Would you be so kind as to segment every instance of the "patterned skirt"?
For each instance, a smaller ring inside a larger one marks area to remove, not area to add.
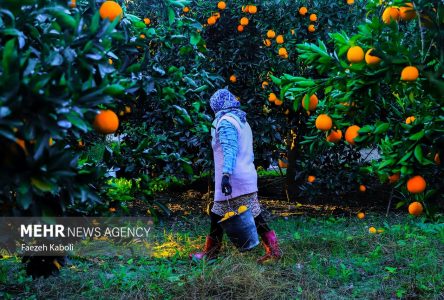
[[[260,205],[258,199],[257,192],[247,194],[226,200],[222,201],[214,201],[211,211],[216,214],[220,216],[224,216],[226,212],[233,211],[237,211],[238,207],[244,205],[248,207],[251,210],[253,217],[257,217],[261,212]]]

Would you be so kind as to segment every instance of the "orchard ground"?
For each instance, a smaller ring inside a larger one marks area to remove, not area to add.
[[[387,217],[380,212],[367,212],[364,219],[358,219],[354,211],[345,208],[340,215],[332,215],[332,207],[316,206],[317,216],[304,214],[309,206],[301,205],[299,211],[304,215],[284,217],[285,213],[282,208],[287,202],[265,201],[268,213],[280,202],[280,214],[267,214],[271,224],[278,234],[284,254],[279,262],[262,265],[257,265],[256,260],[264,251],[260,245],[251,252],[240,253],[225,239],[222,253],[216,261],[197,263],[189,260],[188,254],[201,247],[208,229],[208,219],[199,214],[189,214],[177,213],[165,223],[155,227],[150,245],[152,252],[152,257],[125,259],[102,257],[91,259],[71,257],[67,267],[63,268],[58,276],[33,280],[25,275],[24,267],[19,258],[11,257],[0,260],[0,294],[5,299],[76,299],[80,298],[103,299],[314,299],[340,299],[349,298],[372,299],[407,298],[440,299],[444,296],[444,226],[443,222],[429,223],[423,218],[415,218],[403,212],[391,212]],[[368,233],[372,225],[382,232],[375,234]]]

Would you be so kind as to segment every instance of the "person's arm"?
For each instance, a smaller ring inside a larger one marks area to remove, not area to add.
[[[222,120],[219,125],[218,128],[219,141],[222,147],[223,154],[224,158],[223,168],[222,172],[225,174],[232,175],[236,163],[238,148],[239,148],[238,143],[238,133],[236,127],[227,120]]]

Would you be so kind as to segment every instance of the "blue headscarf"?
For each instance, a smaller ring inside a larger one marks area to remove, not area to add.
[[[221,117],[227,114],[229,114],[236,117],[241,123],[242,126],[246,121],[246,113],[240,109],[240,103],[233,94],[226,89],[220,89],[214,93],[210,100],[210,105],[212,109],[215,114],[215,123],[217,124]]]

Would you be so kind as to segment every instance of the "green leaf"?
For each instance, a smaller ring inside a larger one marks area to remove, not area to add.
[[[422,163],[423,159],[423,151],[421,145],[418,144],[415,148],[414,151],[414,155],[416,159],[417,159],[419,163]]]
[[[172,25],[174,23],[175,19],[175,13],[173,9],[172,8],[168,8],[168,20],[170,25]]]
[[[105,88],[104,93],[112,96],[116,96],[124,94],[125,88],[119,84],[112,84],[114,85],[109,85],[109,86]]]
[[[196,32],[192,32],[190,38],[190,44],[194,45],[194,46],[198,45],[198,44],[201,40],[201,36],[200,34]]]
[[[414,134],[409,137],[409,140],[417,141],[424,137],[425,133],[424,130],[422,130]]]
[[[388,129],[390,125],[389,123],[383,123],[378,126],[377,127],[374,132],[376,134],[380,134],[385,133]]]

